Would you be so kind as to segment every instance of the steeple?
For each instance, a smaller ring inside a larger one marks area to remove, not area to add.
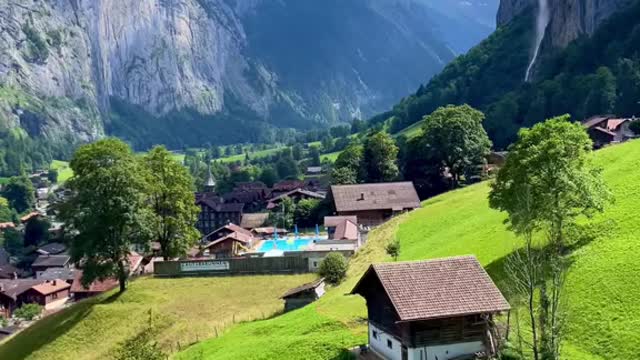
[[[215,192],[215,189],[216,183],[211,171],[211,167],[209,163],[208,166],[208,173],[207,180],[205,184],[205,192],[209,192],[210,193]]]

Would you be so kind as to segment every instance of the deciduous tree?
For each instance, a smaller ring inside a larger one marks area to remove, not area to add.
[[[157,219],[154,239],[160,243],[162,255],[165,260],[186,254],[187,250],[196,243],[199,237],[199,233],[194,226],[197,220],[199,209],[195,204],[193,179],[186,168],[172,159],[171,153],[161,146],[152,149],[144,158],[144,162],[150,174],[149,200]]]
[[[363,159],[363,168],[362,173],[366,174],[366,180],[369,182],[389,182],[397,179],[399,174],[398,163],[398,148],[393,138],[386,132],[380,131],[368,137],[364,142]]]
[[[2,191],[2,196],[8,200],[11,208],[15,209],[18,213],[22,213],[30,209],[32,209],[35,203],[35,190],[29,178],[25,176],[17,176],[11,178]]]
[[[484,158],[489,152],[492,145],[482,125],[485,116],[479,111],[467,105],[442,107],[424,118],[423,136],[420,138],[429,162],[441,164],[443,174],[446,168],[451,175],[453,187],[457,186],[462,175],[473,167],[482,164]]]
[[[83,271],[82,283],[87,285],[97,279],[102,280],[113,277],[118,279],[121,292],[125,290],[129,274],[129,257],[132,245],[137,244],[147,245],[155,227],[155,217],[148,203],[149,180],[150,176],[147,170],[132,152],[128,145],[119,140],[111,138],[80,147],[75,153],[70,165],[75,175],[66,183],[71,193],[61,208],[61,218],[65,222],[67,233],[71,238],[71,255],[74,262],[82,267]]]
[[[521,130],[518,141],[511,147],[505,165],[500,171],[492,187],[489,199],[491,207],[507,212],[510,228],[517,234],[525,237],[526,247],[530,247],[532,233],[541,232],[548,236],[543,256],[537,257],[534,262],[539,263],[543,261],[542,268],[546,269],[548,281],[534,281],[539,275],[528,274],[528,281],[535,283],[535,290],[529,289],[530,294],[537,291],[540,297],[540,306],[538,324],[540,358],[558,359],[560,343],[562,339],[562,292],[567,266],[564,256],[570,240],[567,230],[579,216],[590,216],[602,210],[611,196],[600,175],[600,171],[591,164],[592,143],[581,124],[569,122],[569,116],[561,116],[536,125],[531,129]],[[529,265],[532,259],[521,262]],[[531,271],[537,271],[537,266]]]

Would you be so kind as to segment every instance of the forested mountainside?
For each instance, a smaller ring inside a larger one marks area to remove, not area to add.
[[[601,113],[614,113],[621,116],[640,115],[640,59],[637,54],[640,47],[640,2],[625,0],[584,1],[518,0],[502,0],[498,15],[499,27],[494,34],[464,55],[455,60],[414,94],[404,99],[391,110],[371,119],[374,124],[390,119],[392,130],[398,130],[417,122],[440,106],[467,103],[486,113],[485,127],[497,148],[504,148],[513,141],[519,128],[559,114],[569,113],[578,119]],[[525,81],[525,75],[531,62],[536,42],[536,29],[540,4],[546,5],[549,17],[543,29],[539,55],[532,68],[530,81]]]
[[[270,141],[274,136],[272,127],[310,128],[372,115],[385,109],[443,68],[455,55],[487,36],[492,30],[484,24],[443,13],[455,9],[430,7],[427,0],[279,0],[150,0],[128,1],[88,0],[0,0],[0,129],[3,139],[10,137],[30,148],[47,147],[45,154],[64,150],[53,144],[91,140],[107,134],[123,137],[139,148],[162,142],[172,147],[218,143]],[[466,31],[464,42],[450,32]]]

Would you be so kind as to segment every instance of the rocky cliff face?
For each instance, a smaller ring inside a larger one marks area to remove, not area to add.
[[[630,4],[631,0],[501,0],[497,16],[497,25],[501,26],[509,22],[515,17],[528,9],[532,10],[538,7],[540,1],[547,1],[551,17],[545,36],[545,45],[555,48],[564,48],[572,41],[583,35],[591,35],[602,22],[615,12]]]
[[[90,140],[103,135],[110,122],[114,101],[131,105],[157,119],[184,110],[234,121],[246,117],[280,126],[304,127],[367,116],[383,109],[416,88],[418,84],[438,71],[455,55],[428,20],[437,16],[426,6],[412,0],[375,1],[242,0],[0,0],[0,126],[23,128],[30,135],[61,139],[68,135],[81,140]],[[136,128],[136,119],[119,119]]]

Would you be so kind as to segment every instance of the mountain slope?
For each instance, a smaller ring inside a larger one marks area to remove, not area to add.
[[[95,139],[107,133],[123,137],[142,148],[161,141],[173,147],[218,142],[272,141],[274,136],[270,126],[304,128],[369,116],[386,108],[436,73],[453,58],[455,49],[465,49],[472,44],[449,43],[463,40],[450,34],[466,28],[469,39],[481,40],[490,30],[471,21],[463,22],[426,5],[420,0],[355,0],[351,1],[267,0],[153,0],[127,1],[91,0],[19,2],[0,0],[0,89],[39,102],[42,106],[27,108],[13,98],[0,98],[0,129],[23,128],[31,138],[44,137],[55,142],[64,142],[67,137],[83,141]]]
[[[351,261],[347,280],[315,303],[304,308],[269,320],[246,323],[233,328],[222,336],[193,346],[178,355],[177,359],[191,359],[198,356],[208,359],[337,359],[346,349],[367,342],[366,308],[363,300],[357,296],[346,296],[370,263],[388,261],[384,248],[388,241],[397,238],[401,244],[400,260],[417,260],[474,253],[500,287],[504,287],[503,259],[518,246],[514,235],[507,230],[503,222],[505,215],[488,208],[488,183],[482,183],[433,198],[423,203],[423,208],[397,218],[370,233],[368,242]],[[603,214],[590,221],[595,231],[595,240],[576,250],[566,289],[569,302],[567,340],[562,348],[563,358],[575,360],[620,359],[634,359],[640,344],[640,335],[636,330],[640,318],[639,305],[635,298],[640,290],[640,279],[634,275],[640,272],[640,263],[635,259],[640,240],[636,235],[640,227],[633,214],[640,213],[640,192],[635,181],[640,175],[640,141],[634,141],[602,150],[595,154],[596,164],[604,168],[604,178],[612,190],[616,200]]]
[[[500,18],[502,24],[494,34],[464,55],[459,57],[413,95],[404,99],[389,112],[371,118],[374,123],[391,119],[393,131],[398,131],[417,122],[440,106],[466,103],[482,110],[487,116],[485,126],[496,147],[504,148],[514,140],[518,129],[557,115],[568,113],[579,119],[600,113],[616,113],[621,116],[631,116],[640,112],[637,100],[640,89],[638,78],[640,63],[637,59],[640,38],[638,34],[640,7],[638,0],[633,2],[613,0],[581,2],[581,6],[568,2],[551,2],[550,24],[545,33],[540,54],[533,67],[533,81],[524,82],[535,38],[536,9],[530,5],[532,1],[502,0]]]

